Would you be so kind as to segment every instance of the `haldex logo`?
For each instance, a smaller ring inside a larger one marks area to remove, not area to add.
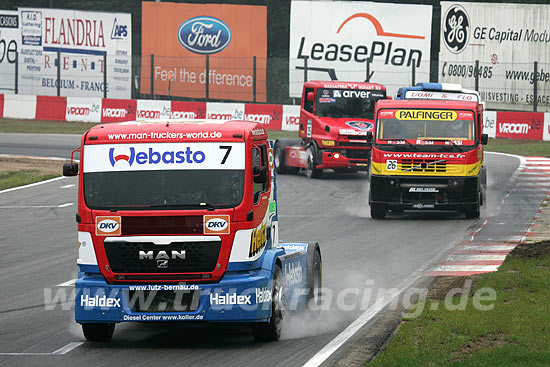
[[[449,8],[444,17],[443,32],[443,36],[446,47],[453,53],[457,54],[462,52],[465,48],[467,46],[470,34],[470,23],[468,15],[466,11],[462,6],[455,4]]]
[[[374,126],[373,123],[360,121],[350,121],[346,122],[346,126],[347,125],[358,130],[363,131],[372,131]]]
[[[88,295],[81,295],[80,302],[80,307],[121,307],[120,302],[121,298],[111,298],[104,295],[102,296],[96,295],[95,297],[91,297]]]
[[[202,54],[212,54],[220,52],[228,46],[231,40],[231,31],[227,24],[217,18],[204,16],[200,16],[189,19],[180,25],[177,33],[178,39],[183,47],[192,52]]]
[[[203,163],[205,159],[205,153],[202,151],[193,152],[189,146],[185,150],[177,151],[171,151],[157,152],[151,147],[146,151],[136,152],[134,147],[129,147],[130,155],[122,154],[115,155],[115,148],[109,148],[109,159],[112,166],[114,167],[117,162],[121,160],[126,161],[130,167],[134,162],[139,165],[151,164],[152,165],[164,163],[163,164]]]

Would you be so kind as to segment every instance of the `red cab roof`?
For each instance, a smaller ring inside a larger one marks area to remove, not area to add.
[[[418,99],[402,100],[393,99],[395,100],[380,100],[376,102],[376,109],[387,108],[411,108],[434,109],[449,109],[464,110],[464,109],[476,111],[480,106],[479,102],[466,101],[444,100],[422,100]]]
[[[304,83],[304,87],[311,88],[325,88],[350,89],[373,90],[387,90],[383,85],[375,83],[361,82],[332,81],[309,81]]]

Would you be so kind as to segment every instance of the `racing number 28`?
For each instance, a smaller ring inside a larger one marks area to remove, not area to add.
[[[226,161],[231,151],[232,147],[233,146],[219,146],[220,149],[225,149],[226,151],[224,156],[221,162],[221,164],[225,164]]]

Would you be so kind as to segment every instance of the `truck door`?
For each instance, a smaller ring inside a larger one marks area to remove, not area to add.
[[[270,173],[268,167],[267,142],[263,142],[258,144],[254,144],[252,151],[253,183],[253,222],[254,226],[260,225],[266,214],[269,205],[270,189]]]
[[[304,88],[302,99],[302,106],[300,116],[300,136],[303,137],[311,138],[312,134],[312,126],[311,126],[314,114],[315,88]],[[312,98],[308,98],[311,92]]]

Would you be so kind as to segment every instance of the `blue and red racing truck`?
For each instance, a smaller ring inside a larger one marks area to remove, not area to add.
[[[336,173],[368,170],[371,146],[365,139],[367,132],[373,131],[374,121],[374,111],[376,100],[386,99],[386,88],[380,84],[360,82],[324,81],[307,81],[303,87],[299,127],[299,139],[277,139],[274,146],[275,164],[278,173],[296,173],[302,168],[308,177],[315,178],[321,177],[324,169],[333,169]]]
[[[318,305],[321,285],[321,253],[317,243],[280,243],[278,234],[277,189],[271,142],[259,123],[240,121],[188,121],[184,123],[165,121],[161,123],[130,122],[98,125],[83,134],[80,147],[81,163],[68,163],[63,166],[64,176],[78,176],[78,278],[76,282],[76,322],[82,325],[84,336],[91,341],[111,340],[117,322],[237,322],[250,323],[253,336],[257,341],[274,341],[280,337],[283,318],[287,311],[304,310],[307,305]]]

